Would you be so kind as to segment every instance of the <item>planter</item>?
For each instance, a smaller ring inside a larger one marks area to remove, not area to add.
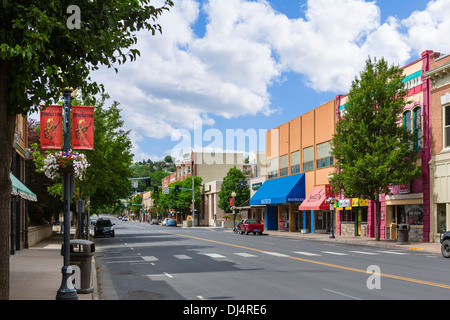
[[[60,167],[60,172],[64,174],[65,173],[72,173],[74,172],[74,168],[73,165],[69,165],[65,167]]]

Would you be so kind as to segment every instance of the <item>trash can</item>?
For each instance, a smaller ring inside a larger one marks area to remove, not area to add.
[[[398,238],[397,236],[398,244],[408,244],[409,238],[409,234],[410,226],[407,224],[398,224],[397,227],[397,232]]]
[[[95,244],[91,241],[80,239],[71,239],[70,242],[70,261],[71,265],[77,265],[80,269],[80,284],[76,287],[77,293],[85,294],[93,292],[93,287],[91,287],[92,258],[95,251]],[[61,255],[65,254],[64,253],[64,242],[61,249]]]

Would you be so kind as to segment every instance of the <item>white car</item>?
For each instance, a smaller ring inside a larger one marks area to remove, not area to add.
[[[169,219],[170,218],[165,218],[162,222],[162,226],[165,226],[167,222]]]
[[[128,221],[128,218],[127,217],[123,217],[122,220],[123,221]]]

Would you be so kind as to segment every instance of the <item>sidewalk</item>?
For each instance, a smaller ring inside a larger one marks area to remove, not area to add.
[[[60,287],[62,279],[61,269],[63,265],[63,258],[60,253],[63,235],[57,234],[27,249],[17,251],[15,255],[10,255],[10,300],[55,300],[57,292]],[[440,243],[412,242],[403,245],[398,244],[396,240],[384,240],[376,241],[371,238],[344,236],[335,235],[335,239],[330,239],[328,234],[322,234],[314,233],[304,234],[297,232],[269,231],[265,230],[263,234],[270,236],[276,236],[297,239],[302,239],[359,245],[374,246],[398,250],[401,249],[440,254]],[[78,300],[98,300],[97,275],[96,273],[95,254],[92,261],[92,285],[94,289],[93,293],[85,294],[78,294]],[[195,227],[198,228],[209,228],[207,227]],[[228,232],[233,232],[230,228]]]
[[[13,255],[10,256],[10,300],[56,300],[57,292],[61,285],[62,279],[61,269],[63,266],[63,257],[61,254],[61,244],[64,242],[62,234],[57,234],[42,241],[27,249],[19,250]],[[97,299],[97,279],[94,259],[93,258],[92,275],[94,292],[86,294],[78,294],[78,300],[93,300]]]

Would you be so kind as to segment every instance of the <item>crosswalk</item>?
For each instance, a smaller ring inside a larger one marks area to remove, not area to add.
[[[288,254],[270,251],[260,251],[255,253],[243,252],[238,252],[230,253],[227,257],[227,255],[211,252],[206,253],[190,254],[176,254],[171,256],[179,260],[191,260],[199,255],[208,257],[217,260],[226,260],[233,256],[238,256],[244,258],[256,258],[263,255],[268,255],[281,258],[285,257],[296,256],[319,257],[328,256],[355,256],[359,255],[364,256],[376,256],[383,255],[404,256],[416,254],[428,257],[436,257],[436,255],[420,253],[415,253],[397,250],[376,250],[370,251],[353,250],[345,252],[339,251],[320,251],[316,252],[302,251],[294,251]],[[124,256],[110,257],[106,263],[152,263],[157,261],[160,259],[155,256],[147,256],[138,254],[129,259],[117,260],[125,257]]]

